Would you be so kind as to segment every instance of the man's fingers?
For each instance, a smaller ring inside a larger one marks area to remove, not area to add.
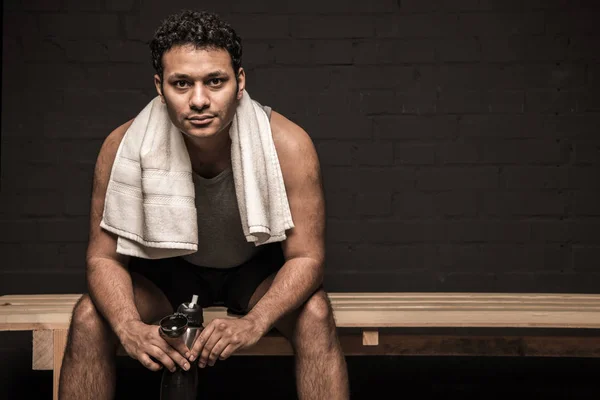
[[[228,358],[237,350],[238,346],[231,343],[224,348],[219,357],[220,360],[225,360]]]
[[[221,338],[218,332],[213,332],[213,334],[209,337],[204,346],[201,353],[200,353],[198,362],[201,368],[208,364],[209,357],[213,350],[214,346],[218,343]]]
[[[214,330],[214,325],[212,321],[204,328],[200,334],[196,339],[192,347],[190,361],[196,360],[202,352],[207,341],[211,336]]]
[[[214,346],[208,357],[208,365],[213,367],[215,363],[222,353],[225,348],[229,346],[229,342],[223,338],[220,339]]]
[[[176,371],[175,370],[175,363],[163,350],[156,346],[152,345],[147,353],[159,361],[161,364],[172,372]]]
[[[156,371],[160,370],[162,366],[159,364],[152,361],[150,357],[146,354],[142,354],[138,359],[138,360],[143,366],[152,371]]]
[[[160,332],[160,337],[171,347],[177,350],[183,357],[188,358],[189,358],[190,354],[190,350],[186,345],[182,337],[172,338],[170,338],[165,335],[161,333]]]

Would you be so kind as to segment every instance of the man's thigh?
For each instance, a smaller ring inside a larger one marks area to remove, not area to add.
[[[143,322],[149,324],[156,323],[163,317],[172,313],[173,309],[168,299],[163,292],[150,280],[137,272],[131,272],[135,304],[139,314]]]

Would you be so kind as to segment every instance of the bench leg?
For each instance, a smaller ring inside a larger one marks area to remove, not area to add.
[[[60,374],[67,337],[68,330],[54,330],[53,333],[53,399],[58,400],[58,393]]]

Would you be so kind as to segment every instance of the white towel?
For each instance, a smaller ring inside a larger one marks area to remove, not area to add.
[[[101,227],[118,235],[117,253],[151,259],[179,256],[196,252],[198,247],[198,231],[191,163],[181,132],[172,124],[165,106],[157,96],[137,116],[127,131],[119,147],[112,169],[106,195]],[[286,230],[294,228],[279,162],[273,141],[268,117],[262,107],[244,91],[230,129],[232,170],[243,231],[247,241],[259,245],[286,240]]]

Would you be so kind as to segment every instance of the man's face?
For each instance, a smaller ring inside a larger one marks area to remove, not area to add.
[[[198,49],[189,45],[171,47],[162,57],[163,71],[163,77],[162,86],[160,76],[155,75],[154,79],[158,93],[163,95],[162,100],[166,105],[171,120],[179,130],[190,137],[201,138],[213,137],[229,127],[234,115],[238,102],[241,98],[245,83],[244,71],[241,67],[237,78],[234,73],[229,53],[224,49]]]

